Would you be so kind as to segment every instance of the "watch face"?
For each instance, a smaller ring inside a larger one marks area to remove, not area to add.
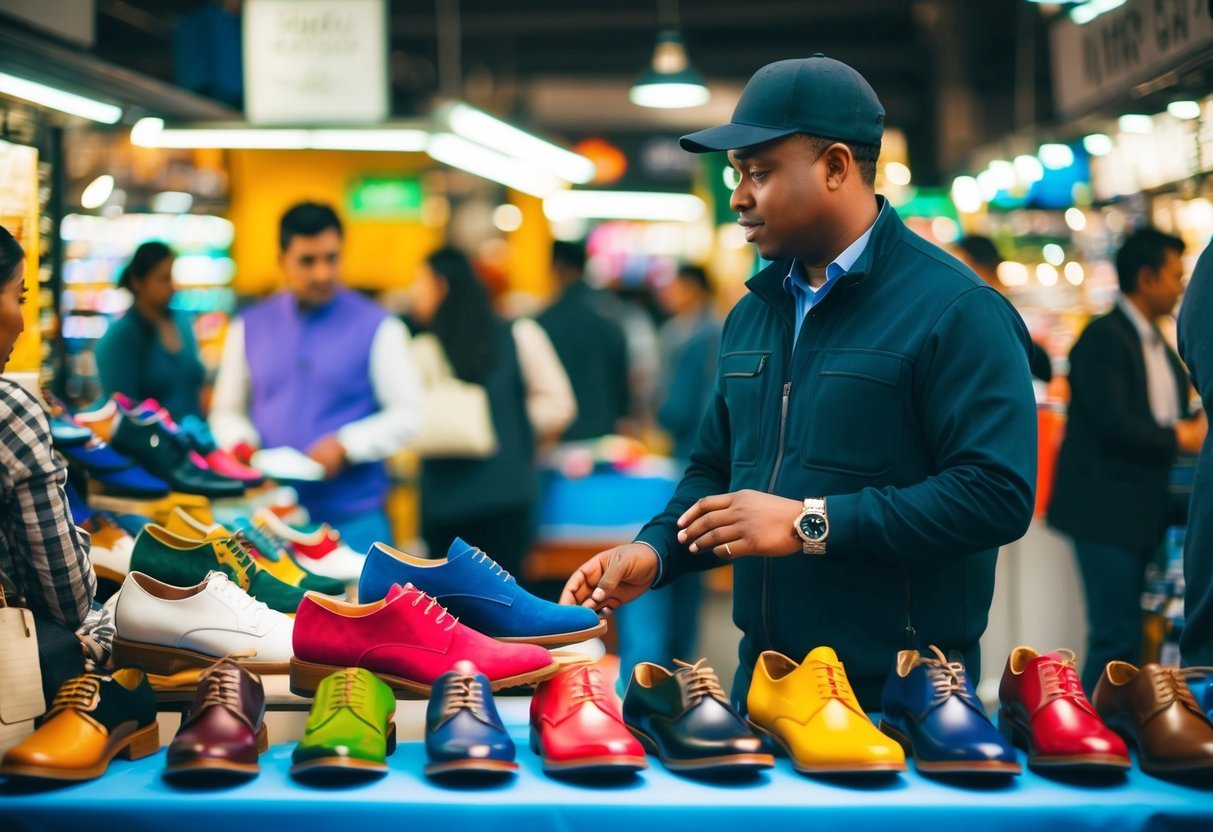
[[[800,528],[804,535],[811,540],[820,540],[825,537],[827,530],[827,523],[825,517],[819,514],[807,514],[800,519]]]

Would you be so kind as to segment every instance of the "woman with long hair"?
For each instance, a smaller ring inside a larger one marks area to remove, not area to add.
[[[444,554],[456,536],[479,548],[516,576],[534,537],[534,511],[537,489],[535,458],[537,443],[556,439],[575,416],[576,406],[569,380],[545,332],[528,318],[507,323],[493,311],[489,297],[466,255],[450,246],[431,253],[420,269],[411,291],[411,318],[424,331],[417,338],[433,338],[457,380],[482,386],[487,393],[498,450],[488,458],[426,458],[421,471],[421,533],[432,555]]]

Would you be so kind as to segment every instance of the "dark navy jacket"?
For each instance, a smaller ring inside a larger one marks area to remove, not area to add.
[[[685,475],[668,507],[638,535],[663,557],[657,587],[688,571],[721,565],[711,555],[693,555],[676,541],[676,520],[697,498],[750,488],[791,498],[826,497],[830,529],[827,556],[804,556],[789,524],[787,558],[740,558],[735,564],[734,620],[743,633],[734,699],[743,703],[755,661],[762,650],[776,650],[798,661],[819,644],[835,647],[865,708],[878,709],[880,689],[899,649],[931,645],[962,651],[973,675],[980,669],[978,641],[986,626],[993,587],[997,547],[1023,536],[1033,512],[1036,456],[1036,412],[1028,364],[1029,335],[1013,306],[960,263],[906,228],[890,205],[884,205],[864,254],[806,318],[793,354],[794,303],[782,285],[791,263],[778,261],[748,281],[749,294],[738,303],[725,322],[715,393]]]

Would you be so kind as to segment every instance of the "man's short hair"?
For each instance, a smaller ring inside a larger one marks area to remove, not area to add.
[[[814,154],[819,157],[824,154],[831,145],[838,143],[846,145],[855,159],[863,182],[870,186],[875,185],[876,166],[881,150],[880,145],[870,145],[801,133],[800,135]]]
[[[990,238],[978,235],[970,235],[962,238],[956,243],[957,247],[964,251],[970,260],[976,265],[993,269],[997,268],[1003,259],[996,246]]]
[[[310,202],[303,202],[293,206],[285,212],[280,221],[279,242],[281,251],[286,251],[295,236],[313,237],[329,229],[335,229],[339,237],[343,237],[343,227],[339,217],[332,207],[326,204]]]
[[[707,273],[702,267],[695,265],[683,265],[679,269],[676,275],[677,279],[684,280],[695,285],[705,292],[710,292],[710,282]]]
[[[586,264],[586,255],[585,246],[580,243],[559,240],[554,242],[552,249],[552,261],[554,265],[562,266],[580,273],[584,272]]]
[[[1148,227],[1135,232],[1128,237],[1116,255],[1116,266],[1120,291],[1126,295],[1134,293],[1137,289],[1139,272],[1144,266],[1157,270],[1164,264],[1168,249],[1180,255],[1184,252],[1185,244],[1180,238],[1167,234],[1156,229]]]

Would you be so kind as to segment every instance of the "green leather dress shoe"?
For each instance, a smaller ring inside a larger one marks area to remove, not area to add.
[[[332,674],[321,681],[317,689],[303,738],[293,751],[291,774],[297,777],[366,773],[372,775],[380,775],[387,772],[386,757],[395,751],[396,737],[394,718],[397,703],[393,691],[370,671],[360,668],[349,668]]]

